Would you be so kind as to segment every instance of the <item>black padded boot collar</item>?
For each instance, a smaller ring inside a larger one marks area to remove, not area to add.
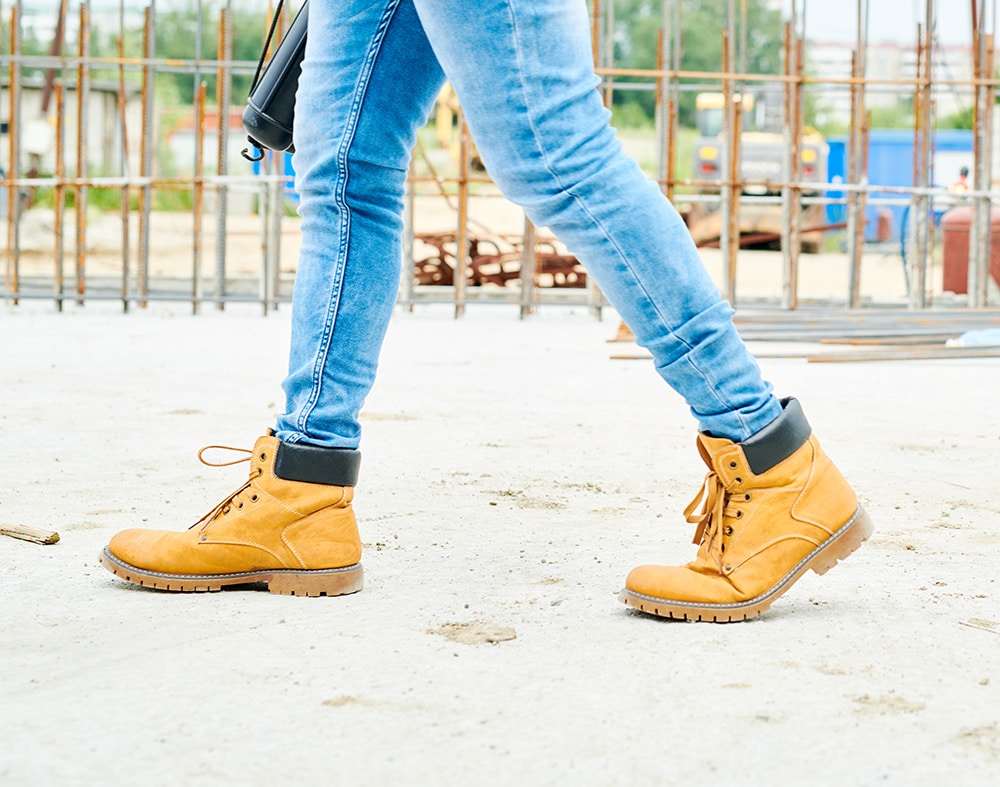
[[[781,400],[783,413],[770,424],[740,444],[752,472],[757,475],[764,473],[791,455],[807,441],[811,433],[811,428],[798,401],[794,397]]]
[[[361,459],[360,450],[328,448],[302,443],[291,443],[279,442],[274,465],[274,472],[278,477],[286,480],[340,486],[355,486],[358,479]]]

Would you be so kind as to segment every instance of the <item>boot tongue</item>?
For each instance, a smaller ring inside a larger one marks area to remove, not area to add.
[[[262,474],[268,467],[273,466],[280,442],[277,437],[267,435],[258,438],[254,445],[253,452],[250,458],[251,464],[251,478],[256,477],[258,469]]]
[[[710,436],[704,433],[698,433],[698,447],[700,455],[707,466],[711,469],[718,471],[722,455],[735,452],[741,455],[742,451],[738,444],[728,439]]]
[[[248,461],[251,465],[248,480],[240,487],[195,523],[191,528],[200,527],[205,528],[217,519],[219,515],[227,512],[241,494],[247,490],[255,479],[262,475],[269,464],[273,465],[275,453],[279,442],[277,438],[272,436],[269,429],[269,434],[257,439],[253,449],[235,448],[230,446],[216,445],[205,446],[198,453],[198,458],[202,463],[211,467],[225,467]],[[245,454],[243,457],[229,461],[216,462],[205,458],[206,451],[219,450]]]

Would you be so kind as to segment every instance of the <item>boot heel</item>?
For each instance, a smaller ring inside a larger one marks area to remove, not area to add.
[[[273,594],[316,597],[321,596],[331,596],[351,594],[360,591],[363,586],[363,571],[360,564],[344,568],[327,570],[291,571],[272,574],[268,579],[268,590]]]
[[[818,574],[823,575],[840,561],[848,557],[861,546],[863,542],[869,538],[874,531],[874,524],[865,510],[859,507],[856,517],[853,523],[847,526],[847,530],[815,558],[810,568]]]

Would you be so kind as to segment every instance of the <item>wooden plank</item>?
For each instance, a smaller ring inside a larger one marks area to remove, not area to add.
[[[870,362],[885,361],[990,358],[1000,358],[1000,346],[986,347],[950,348],[939,346],[928,346],[924,347],[887,347],[879,350],[834,352],[818,355],[809,351],[761,352],[752,354],[758,359],[802,359],[812,363],[843,362]],[[649,354],[611,354],[610,360],[649,360],[653,357]]]
[[[3,535],[40,544],[47,545],[53,544],[59,541],[60,537],[57,532],[21,525],[10,525],[0,524],[0,535]]]
[[[842,362],[861,362],[907,360],[965,359],[976,358],[1000,358],[1000,347],[943,348],[935,349],[889,349],[873,352],[848,352],[809,356],[807,360],[811,363]]]
[[[955,338],[960,334],[950,333],[943,334],[939,333],[918,334],[886,335],[875,337],[854,337],[826,338],[820,339],[820,344],[835,345],[867,346],[904,345],[910,346],[925,345],[942,346],[949,339]]]

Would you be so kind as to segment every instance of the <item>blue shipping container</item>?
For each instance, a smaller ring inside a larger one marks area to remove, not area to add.
[[[868,159],[868,178],[871,185],[908,187],[913,185],[913,132],[909,130],[875,129],[870,132]],[[973,167],[973,135],[971,130],[937,130],[934,135],[932,165],[932,183],[936,186],[947,187],[956,180],[962,167]],[[846,138],[833,138],[829,140],[830,148],[828,170],[831,183],[842,182],[846,177]],[[898,237],[907,205],[886,205],[893,215],[893,236]],[[870,205],[866,215],[866,239],[875,239],[877,210]],[[845,221],[846,207],[841,205],[831,205],[827,210],[831,222]],[[868,196],[873,202],[880,197],[906,200],[905,196],[873,192]],[[831,190],[827,195],[840,198],[844,193]]]

